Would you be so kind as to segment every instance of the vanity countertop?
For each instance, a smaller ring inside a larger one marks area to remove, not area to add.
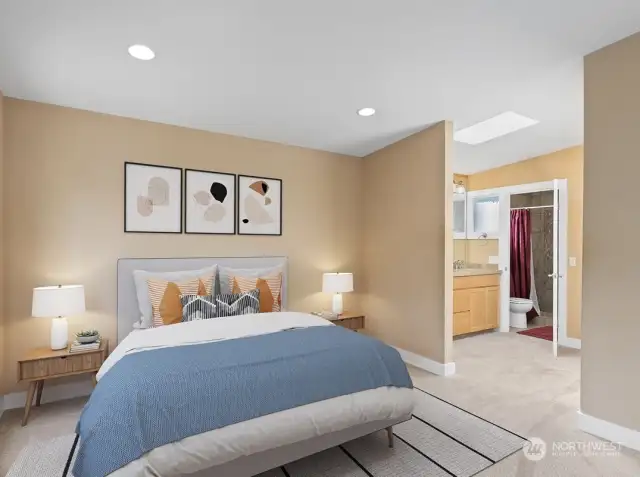
[[[454,278],[457,277],[462,277],[484,275],[497,275],[501,274],[501,270],[496,269],[484,268],[463,268],[465,269],[454,270],[453,274]]]

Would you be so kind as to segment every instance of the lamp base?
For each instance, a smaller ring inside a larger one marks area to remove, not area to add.
[[[332,311],[334,314],[339,315],[343,313],[343,298],[341,293],[336,293],[333,295],[332,304]]]
[[[68,323],[65,317],[52,318],[51,335],[51,341],[50,345],[52,350],[61,350],[67,348],[68,342]]]

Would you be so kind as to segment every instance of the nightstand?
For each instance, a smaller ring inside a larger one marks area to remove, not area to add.
[[[36,394],[36,407],[40,406],[42,393],[45,380],[68,376],[83,374],[92,374],[94,386],[96,382],[96,374],[107,357],[108,347],[108,340],[103,340],[99,349],[95,350],[74,353],[70,353],[66,350],[54,351],[48,348],[43,348],[32,350],[22,359],[18,361],[18,382],[29,382],[29,386],[22,425],[23,427],[27,424],[34,397]]]
[[[336,318],[327,318],[335,324],[352,330],[357,331],[365,327],[365,318],[363,314],[348,312],[343,313]]]

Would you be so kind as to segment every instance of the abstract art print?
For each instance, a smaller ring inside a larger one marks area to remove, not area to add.
[[[235,186],[236,175],[216,172],[185,169],[185,202],[186,206],[185,233],[202,234],[235,234],[236,199]]]
[[[178,168],[137,163],[125,162],[125,207],[124,228],[125,232],[156,233],[182,233],[182,169]]]
[[[238,200],[239,204],[238,225],[238,233],[242,235],[282,235],[282,181],[278,179],[238,175]]]

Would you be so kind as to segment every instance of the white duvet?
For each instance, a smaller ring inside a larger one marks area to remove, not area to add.
[[[236,459],[373,421],[395,419],[410,415],[413,408],[413,392],[408,389],[386,387],[343,396],[268,415],[194,436],[157,448],[110,475],[117,477],[142,476],[180,476],[230,462]],[[129,353],[142,352],[151,348],[182,346],[216,340],[235,339],[247,336],[271,333],[294,327],[333,326],[329,321],[309,314],[290,312],[281,312],[204,320],[132,332],[116,348],[104,363],[97,376],[98,380],[116,363]]]

